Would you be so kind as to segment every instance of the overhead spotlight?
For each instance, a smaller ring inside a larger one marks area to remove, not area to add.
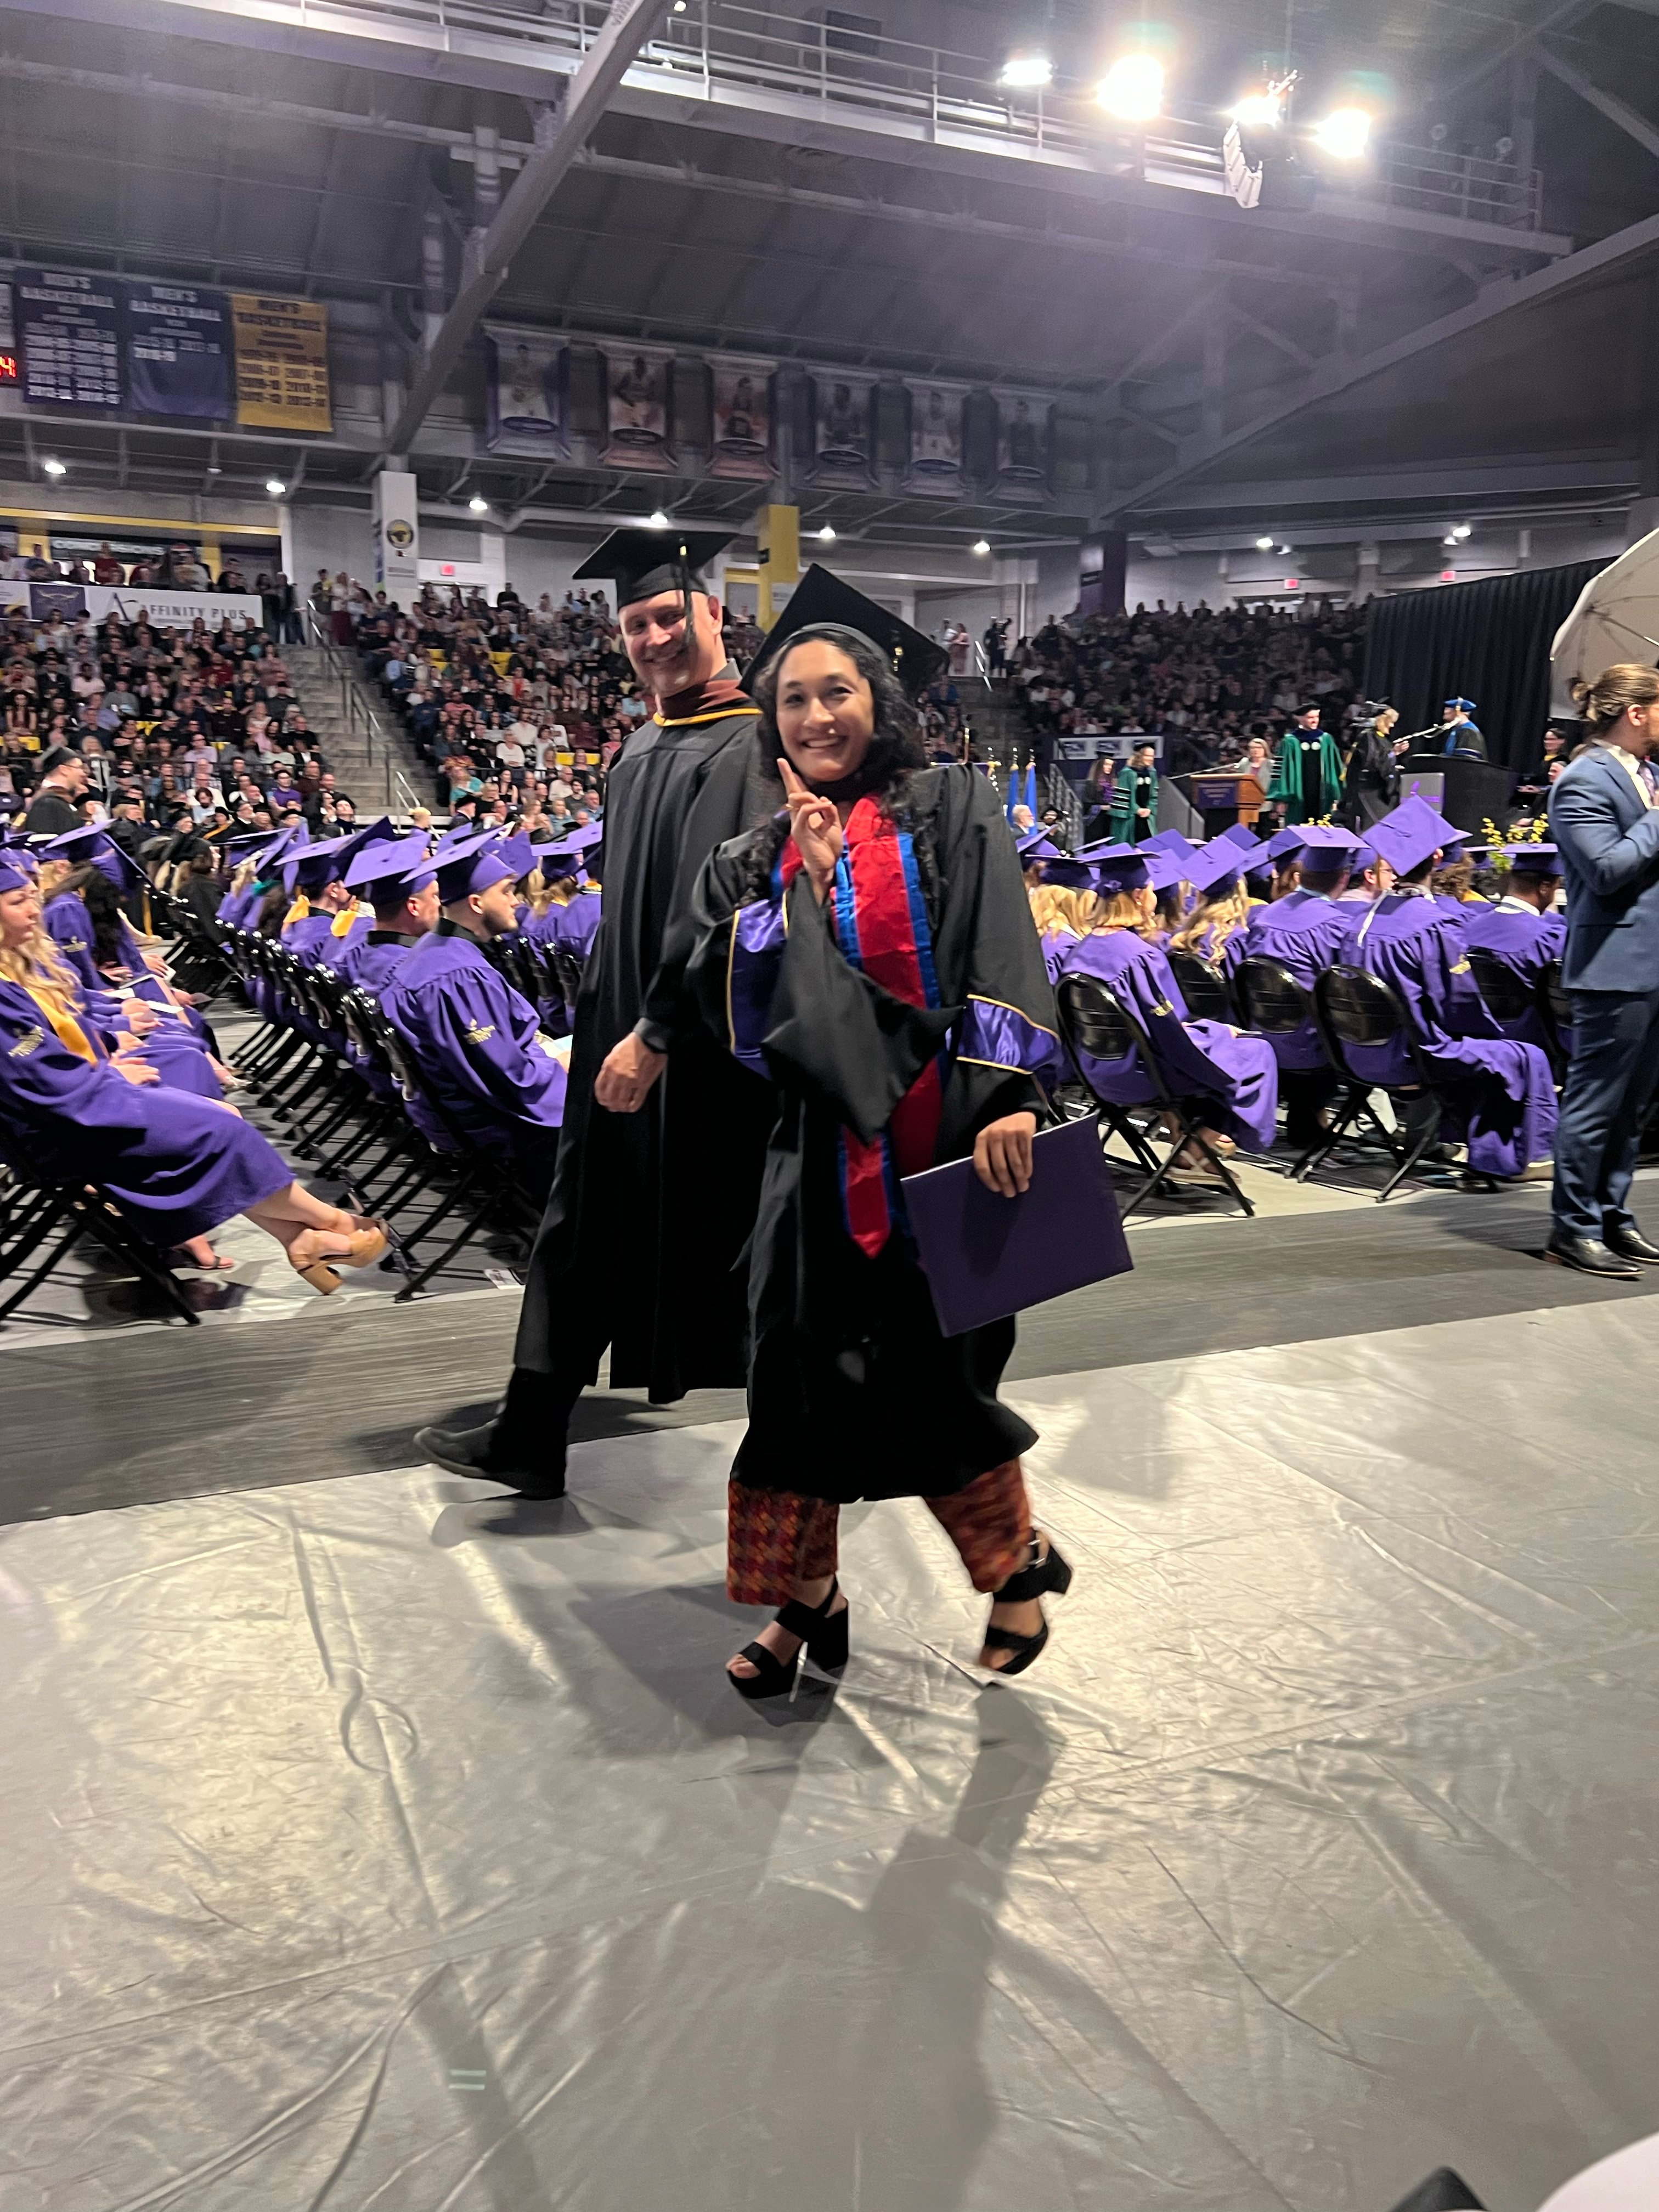
[[[1273,88],[1243,97],[1231,111],[1231,120],[1246,129],[1275,129],[1283,119],[1283,94],[1279,88]]]
[[[1162,64],[1149,53],[1133,53],[1121,57],[1108,70],[1097,89],[1097,103],[1110,114],[1121,121],[1140,123],[1151,121],[1159,114],[1164,100],[1164,72]]]
[[[1449,532],[1443,538],[1443,544],[1449,548],[1455,547],[1458,542],[1455,532]]]
[[[687,10],[688,0],[673,0],[672,12],[677,15],[684,14]]]
[[[268,495],[273,498],[280,498],[285,495],[288,488],[284,481],[274,477],[266,480],[264,488]]]
[[[476,494],[468,501],[469,508],[471,513],[481,515],[489,511],[489,502],[481,495]]]
[[[1313,134],[1316,142],[1327,154],[1337,159],[1357,160],[1364,156],[1368,149],[1372,118],[1362,108],[1350,106],[1335,110],[1316,125]]]
[[[817,542],[827,545],[836,542],[837,534],[833,526],[826,524],[817,532]]]
[[[666,529],[669,526],[669,519],[664,511],[658,509],[653,511],[647,519],[647,526],[655,530]]]
[[[1273,550],[1274,540],[1271,536],[1259,536],[1255,541],[1255,547],[1257,550],[1265,552]]]
[[[974,543],[971,550],[975,556],[983,557],[988,556],[992,551],[991,544],[987,540],[981,538]]]
[[[43,471],[46,476],[54,479],[61,478],[68,473],[66,465],[55,457],[47,457],[42,463]]]
[[[1031,88],[1046,87],[1053,82],[1053,64],[1045,55],[1015,53],[1005,64],[999,78],[1000,84],[1006,88]]]
[[[1472,537],[1472,526],[1467,523],[1462,523],[1453,526],[1450,535],[1455,542],[1462,542]]]

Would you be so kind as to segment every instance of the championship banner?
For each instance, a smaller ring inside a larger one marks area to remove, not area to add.
[[[709,476],[768,482],[774,473],[772,379],[776,365],[770,360],[711,354],[708,358],[712,377],[713,416]]]
[[[22,356],[24,401],[29,404],[114,409],[123,404],[121,287],[116,281],[76,271],[20,267],[15,280],[15,314]]]
[[[947,496],[959,494],[963,482],[963,405],[969,387],[957,385],[906,382],[909,404],[908,487],[915,491]]]
[[[129,404],[133,412],[228,421],[233,410],[232,345],[229,296],[222,291],[132,282],[126,286],[128,320],[127,350]]]
[[[875,421],[877,381],[873,377],[830,371],[812,374],[813,480],[817,484],[854,489],[866,488],[875,483]]]
[[[998,386],[993,392],[998,411],[996,487],[1017,495],[1039,495],[1049,482],[1054,402],[1048,394],[1035,391]]]
[[[544,452],[562,453],[567,450],[567,346],[563,338],[486,326],[486,444],[491,451],[509,444]]]
[[[635,344],[626,349],[601,350],[606,401],[606,439],[599,458],[604,465],[635,471],[669,471],[674,465],[671,416],[672,349]]]
[[[299,430],[327,436],[332,430],[327,348],[327,308],[322,302],[236,293],[230,295],[234,332],[236,417],[240,427]]]

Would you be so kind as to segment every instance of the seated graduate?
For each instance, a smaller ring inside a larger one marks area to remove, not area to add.
[[[1362,843],[1349,859],[1347,880],[1343,889],[1335,895],[1336,903],[1344,906],[1369,906],[1392,887],[1395,874],[1386,860],[1372,844]]]
[[[1298,880],[1297,862],[1303,840],[1302,829],[1298,826],[1282,829],[1267,842],[1264,856],[1273,863],[1273,874],[1267,892],[1267,903],[1276,903],[1296,888]]]
[[[319,842],[290,848],[282,860],[282,872],[295,897],[281,929],[283,946],[304,966],[335,968],[349,946],[368,936],[373,919],[343,878],[352,860],[368,843],[391,841],[394,835],[389,819],[384,817],[367,829]]]
[[[1196,897],[1194,908],[1170,938],[1169,951],[1193,956],[1230,978],[1243,954],[1245,930],[1253,911],[1244,881],[1255,847],[1223,837],[1194,854],[1186,864],[1186,879]]]
[[[1528,842],[1497,848],[1509,862],[1497,900],[1468,908],[1463,921],[1464,941],[1471,951],[1478,950],[1503,963],[1528,990],[1537,992],[1549,967],[1560,960],[1565,949],[1566,918],[1553,909],[1562,879],[1561,864],[1554,845]],[[1504,1035],[1545,1048],[1549,1041],[1543,1015],[1531,1009],[1521,1018],[1496,1023]]]
[[[1027,903],[1038,935],[1047,973],[1051,984],[1058,978],[1066,951],[1087,933],[1093,906],[1093,872],[1089,864],[1059,854],[1045,863],[1042,880],[1033,884],[1027,878]],[[1064,1061],[1062,1050],[1055,1054],[1052,1070],[1058,1078]]]
[[[1351,870],[1362,848],[1356,835],[1345,830],[1311,825],[1299,833],[1304,841],[1296,856],[1297,883],[1282,898],[1253,911],[1244,934],[1242,958],[1258,957],[1277,961],[1311,995],[1317,975],[1335,963],[1354,926],[1352,913],[1340,903]],[[1330,1067],[1311,1015],[1295,1030],[1267,1039],[1280,1068],[1281,1088],[1286,1103],[1286,1140],[1301,1149],[1313,1144],[1319,1134],[1321,1112],[1337,1090],[1337,1078]]]
[[[278,1240],[296,1273],[325,1295],[339,1286],[337,1266],[367,1266],[386,1252],[386,1238],[377,1224],[327,1205],[304,1189],[268,1141],[226,1104],[168,1088],[131,1052],[106,1053],[74,1011],[74,977],[41,922],[40,893],[27,865],[9,848],[0,851],[0,1130],[30,1167],[65,1182],[101,1183],[141,1234],[163,1250],[179,1249],[196,1266],[222,1267],[207,1232],[240,1212]]]
[[[1367,839],[1391,864],[1397,878],[1395,888],[1352,920],[1352,933],[1340,950],[1340,959],[1378,976],[1395,990],[1436,1080],[1450,1090],[1442,1135],[1467,1144],[1470,1170],[1499,1180],[1547,1179],[1556,1118],[1556,1097],[1550,1063],[1538,1046],[1502,1036],[1473,983],[1462,919],[1434,901],[1427,880],[1447,838],[1458,836],[1425,803],[1413,797],[1374,826]],[[1409,1086],[1417,1076],[1415,1064],[1402,1046],[1350,1048],[1355,1071],[1378,1080]]]
[[[411,1116],[439,1149],[453,1149],[454,1141],[444,1116],[471,1140],[489,1150],[511,1152],[539,1177],[550,1170],[565,1099],[566,1065],[540,1029],[536,1012],[485,957],[483,944],[517,927],[517,883],[532,865],[533,849],[527,838],[506,840],[489,830],[463,836],[416,863],[414,880],[435,867],[440,919],[398,964],[380,994],[380,1007],[409,1052],[432,1104],[422,1096],[410,1102]]]
[[[372,924],[365,934],[353,934],[331,963],[344,981],[379,997],[414,945],[436,925],[441,915],[435,864],[430,857],[431,836],[417,831],[400,839],[374,842],[358,853],[346,866],[345,884],[371,908]]]
[[[906,1230],[901,1177],[970,1154],[981,1182],[1011,1199],[1027,1187],[1042,1088],[1032,1073],[1053,1054],[1055,1018],[1012,841],[989,780],[968,765],[927,766],[913,698],[942,662],[937,647],[817,568],[797,592],[745,679],[763,713],[757,746],[777,749],[787,813],[715,849],[697,879],[689,978],[707,1024],[740,1061],[776,1085],[777,1106],[750,1264],[750,1423],[729,1485],[728,1594],[736,1602],[784,1608],[727,1669],[741,1694],[761,1697],[789,1687],[803,1641],[819,1665],[840,1665],[848,1653],[847,1610],[836,1577],[838,1508],[856,1499],[921,1496],[955,1544],[974,1586],[994,1599],[981,1663],[1019,1672],[1047,1640],[1040,1596],[1068,1583],[1069,1570],[1032,1522],[1019,1458],[1035,1434],[996,1395],[1017,1333],[1012,1319],[945,1339]]]
[[[1097,895],[1090,931],[1066,956],[1060,974],[1092,975],[1105,982],[1147,1031],[1172,1093],[1204,1103],[1200,1126],[1215,1148],[1224,1152],[1242,1142],[1267,1151],[1275,1139],[1278,1093],[1277,1066],[1267,1042],[1218,1022],[1192,1018],[1164,952],[1151,940],[1157,903],[1145,854],[1120,847],[1094,859]],[[1149,1103],[1155,1093],[1132,1059],[1111,1064],[1085,1058],[1080,1060],[1088,1080],[1103,1098],[1125,1106]],[[1217,1183],[1214,1170],[1191,1143],[1183,1146],[1170,1170],[1172,1181],[1196,1185]]]

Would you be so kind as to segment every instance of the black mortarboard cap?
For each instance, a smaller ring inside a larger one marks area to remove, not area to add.
[[[945,649],[817,563],[813,563],[799,583],[759,650],[743,673],[744,688],[752,693],[755,679],[772,663],[792,638],[805,628],[827,623],[859,630],[888,658],[906,692],[914,699],[949,665]]]
[[[574,581],[609,580],[615,585],[617,610],[667,590],[707,590],[702,571],[732,541],[731,532],[678,529],[671,524],[666,527],[631,526],[614,530],[573,573]]]

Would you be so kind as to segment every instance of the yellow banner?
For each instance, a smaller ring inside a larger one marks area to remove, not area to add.
[[[327,308],[321,303],[297,299],[232,293],[238,420],[243,427],[302,430],[327,435],[332,430],[327,351]]]

